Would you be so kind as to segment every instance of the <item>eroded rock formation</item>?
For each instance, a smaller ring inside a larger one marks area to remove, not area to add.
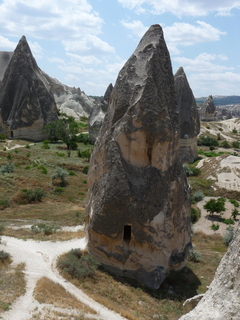
[[[169,53],[165,43],[162,28],[158,25],[152,25],[143,37],[133,54],[126,63],[120,72],[110,98],[108,109],[98,137],[90,163],[88,179],[89,187],[86,226],[89,252],[111,272],[135,279],[140,283],[152,288],[158,288],[169,270],[182,268],[187,262],[188,249],[190,245],[190,205],[188,187],[186,178],[179,155],[179,119],[174,87],[174,81]]]
[[[215,120],[216,108],[212,95],[209,95],[207,99],[204,102],[200,109],[200,119],[203,121],[213,121]]]
[[[195,99],[189,84],[185,73],[182,67],[178,69],[178,70],[174,77],[175,87],[176,96],[179,109],[180,133],[180,139],[181,153],[182,161],[191,163],[198,157],[197,136],[200,131],[200,123],[198,111]]]
[[[57,108],[53,96],[49,91],[44,77],[35,60],[32,54],[25,37],[23,36],[19,42],[7,67],[4,74],[0,89],[0,125],[9,138],[24,138],[34,140],[41,140],[47,137],[43,130],[45,125],[57,119]]]
[[[89,126],[88,125],[89,131],[89,138],[92,144],[94,144],[96,139],[98,135],[108,107],[110,96],[113,90],[113,87],[110,83],[105,93],[103,98],[98,102],[97,101],[93,108],[88,120]]]
[[[10,61],[13,54],[13,52],[1,51],[0,52],[0,81],[2,81],[5,71]]]
[[[191,320],[195,319],[202,320],[238,320],[240,313],[240,239],[240,224],[235,233],[234,238],[229,247],[227,252],[222,259],[210,287],[196,307],[189,313],[181,317],[180,320]]]

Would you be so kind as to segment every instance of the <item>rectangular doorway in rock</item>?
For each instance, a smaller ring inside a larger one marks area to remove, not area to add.
[[[123,240],[128,243],[130,242],[131,238],[131,225],[125,225],[124,227]]]

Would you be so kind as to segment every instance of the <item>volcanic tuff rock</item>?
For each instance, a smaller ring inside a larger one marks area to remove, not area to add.
[[[180,135],[181,155],[183,162],[192,162],[198,157],[197,142],[197,136],[200,131],[200,123],[198,111],[195,99],[189,84],[185,73],[182,67],[178,69],[178,70],[174,77],[175,89],[179,111],[180,131]]]
[[[2,81],[4,74],[5,71],[10,61],[13,54],[13,52],[0,51],[0,81]]]
[[[213,121],[215,119],[216,107],[214,103],[214,101],[212,95],[209,95],[207,99],[204,102],[200,109],[200,119],[203,121]]]
[[[3,78],[0,89],[0,125],[8,137],[17,138],[23,138],[35,140],[40,140],[45,138],[46,136],[43,131],[45,125],[57,119],[57,109],[52,95],[48,90],[45,81],[45,79],[32,54],[25,37],[23,36],[19,42],[8,65]]]
[[[89,131],[89,138],[92,144],[94,144],[97,137],[106,113],[108,107],[110,96],[113,90],[113,87],[110,83],[105,93],[103,98],[99,101],[101,102],[96,102],[96,103],[93,108],[88,120],[89,126],[88,125]]]
[[[120,72],[109,101],[109,106],[90,161],[88,180],[89,186],[86,226],[89,252],[111,272],[135,279],[140,283],[152,288],[158,288],[169,270],[180,268],[186,264],[190,240],[190,205],[188,187],[186,178],[179,155],[179,122],[178,111],[174,88],[174,81],[169,53],[164,40],[162,28],[158,25],[152,25],[143,37],[135,51]]]
[[[200,320],[239,320],[240,310],[240,236],[240,225],[238,225],[234,238],[229,247],[227,252],[222,259],[211,284],[209,288],[197,306],[189,313],[181,317],[180,320],[191,320],[195,319]]]

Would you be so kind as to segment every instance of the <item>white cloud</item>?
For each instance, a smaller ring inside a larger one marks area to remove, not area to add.
[[[220,15],[225,15],[230,14],[230,11],[235,8],[240,9],[240,0],[210,0],[212,1],[206,0],[160,0],[117,0],[122,6],[131,10],[134,10],[138,13],[145,12],[149,12],[153,14],[162,14],[165,12],[169,12],[177,16],[181,17],[182,15],[193,16],[204,16],[211,12],[215,12]]]
[[[71,60],[77,63],[81,63],[85,65],[99,65],[102,61],[98,59],[94,56],[82,56],[70,53],[67,53],[67,56],[70,57]]]
[[[231,72],[218,73],[218,72],[207,73],[191,74],[188,79],[195,96],[196,97],[206,96],[211,94],[214,95],[234,95],[239,92],[240,82],[240,74],[235,73]]]
[[[64,46],[66,51],[69,51],[80,52],[83,54],[88,54],[92,52],[93,53],[98,54],[102,53],[106,54],[111,54],[115,52],[114,48],[112,47],[107,43],[103,41],[97,37],[93,35],[88,35],[88,37],[78,38],[77,39],[63,40],[62,43]]]
[[[235,69],[231,67],[227,67],[223,65],[213,63],[213,61],[221,60],[222,61],[223,56],[214,54],[203,53],[199,55],[194,59],[191,59],[183,57],[174,57],[172,60],[180,65],[184,68],[184,70],[192,72],[197,72],[201,73],[204,72],[209,74],[210,73],[216,73],[225,71],[229,70],[233,70]],[[227,58],[226,56],[225,61]]]
[[[215,41],[220,40],[220,36],[226,34],[226,32],[222,32],[219,30],[206,23],[201,21],[197,21],[197,25],[193,25],[188,23],[175,23],[171,26],[163,28],[166,42],[172,44],[186,46],[193,45],[197,43],[204,42]]]
[[[13,42],[6,38],[0,35],[0,48],[1,48],[6,51],[6,50],[13,51],[14,51],[14,50],[16,47],[17,43]]]
[[[148,28],[144,26],[142,22],[138,20],[133,21],[131,22],[127,22],[123,20],[122,19],[121,23],[125,28],[132,31],[132,33],[140,38],[142,37],[147,30]]]
[[[29,45],[31,50],[35,58],[41,59],[42,58],[44,54],[44,50],[43,49],[37,42],[31,42],[30,40]]]

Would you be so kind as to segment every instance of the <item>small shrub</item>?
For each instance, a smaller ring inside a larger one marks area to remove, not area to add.
[[[50,140],[46,139],[44,141],[43,139],[43,144],[46,145],[48,145],[50,142]]]
[[[82,253],[79,249],[72,249],[70,252],[63,256],[58,260],[57,266],[64,272],[68,273],[73,278],[79,278],[77,279],[93,276],[99,265],[99,264],[91,255]]]
[[[12,156],[11,153],[8,153],[7,157],[8,161],[11,161],[12,160]]]
[[[56,187],[54,190],[54,193],[57,194],[62,194],[64,192],[64,188],[60,187]]]
[[[77,156],[79,157],[83,156],[81,154],[81,150],[79,149],[77,149]]]
[[[76,176],[75,172],[71,171],[70,170],[68,174],[71,176]]]
[[[88,134],[84,134],[83,133],[79,134],[77,137],[76,135],[76,140],[77,142],[81,142],[85,144],[85,145],[90,144],[90,142]]]
[[[220,227],[218,223],[216,224],[213,223],[211,226],[211,229],[215,231],[217,231],[219,228]]]
[[[229,202],[233,204],[235,208],[236,206],[236,208],[239,207],[239,205],[238,201],[237,201],[234,199],[229,199]]]
[[[89,169],[89,168],[88,164],[87,166],[84,166],[83,171],[84,174],[87,174]]]
[[[232,147],[238,149],[239,149],[240,145],[239,141],[233,141],[232,143]]]
[[[226,232],[223,238],[223,241],[226,246],[230,246],[229,245],[231,242],[233,238],[234,234],[234,228],[231,226],[229,226],[226,230]]]
[[[197,263],[202,261],[202,258],[200,253],[194,250],[196,249],[192,248],[189,252],[189,259],[190,261],[197,262]]]
[[[47,174],[48,172],[48,170],[43,166],[39,166],[38,169],[41,169],[43,174]]]
[[[191,176],[193,172],[192,171],[188,164],[184,164],[183,167],[185,171],[187,176]]]
[[[225,219],[226,218],[221,218],[220,221],[228,225],[234,225],[235,223],[231,218]]]
[[[3,174],[8,173],[12,173],[14,170],[14,165],[10,162],[9,162],[6,164],[1,166],[0,168],[0,172]]]
[[[5,141],[6,139],[6,135],[4,134],[0,134],[0,141]]]
[[[234,130],[233,128],[232,133],[237,134],[238,132],[236,128],[234,126]]]
[[[61,157],[65,157],[65,154],[64,153],[56,152],[57,156]]]
[[[229,142],[225,140],[221,142],[220,146],[223,148],[230,148],[231,146]]]
[[[0,260],[3,264],[4,263],[9,260],[10,260],[10,254],[6,252],[3,250],[1,250],[0,253]]]
[[[199,190],[195,192],[191,197],[192,202],[198,202],[204,199],[205,195],[204,194],[201,190]]]
[[[9,200],[5,199],[0,199],[0,210],[2,210],[10,206]]]
[[[30,149],[30,147],[28,143],[25,147],[25,148]]]
[[[6,151],[7,150],[5,146],[3,149],[3,151]]]
[[[26,156],[29,157],[31,156],[31,153],[29,152],[27,152]]]
[[[87,150],[81,151],[81,157],[83,158],[87,158],[89,162],[91,156],[92,150],[88,149]]]
[[[30,166],[27,166],[23,169],[27,170],[31,168]]]
[[[55,170],[55,174],[52,175],[52,183],[55,184],[59,184],[61,186],[66,186],[67,184],[67,180],[68,172],[63,169],[59,167],[58,166]]]
[[[17,154],[20,152],[18,151],[20,150],[16,149],[13,151]]]
[[[40,188],[35,188],[37,189],[24,189],[18,192],[13,199],[16,203],[21,204],[27,204],[33,202],[41,202],[42,198],[45,196],[45,192]]]
[[[235,220],[237,215],[239,214],[238,210],[235,208],[234,208],[231,213],[232,218]]]
[[[198,221],[200,217],[200,210],[199,210],[195,208],[191,207],[191,222],[194,223]]]
[[[50,235],[54,233],[55,231],[56,233],[57,228],[54,226],[47,226],[47,225],[43,223],[40,223],[36,225],[32,225],[31,227],[31,231],[34,233],[38,233],[42,232],[46,235]]]
[[[41,148],[46,149],[50,149],[50,146],[47,144],[43,144]]]

